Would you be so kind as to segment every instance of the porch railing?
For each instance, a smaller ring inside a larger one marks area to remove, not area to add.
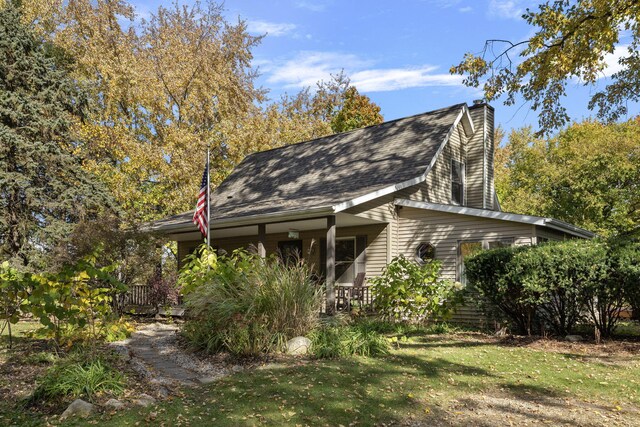
[[[349,312],[356,309],[363,311],[373,311],[373,300],[370,286],[366,284],[362,286],[342,285],[335,285],[336,299],[336,310]]]

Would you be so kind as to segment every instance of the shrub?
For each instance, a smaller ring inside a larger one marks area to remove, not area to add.
[[[529,334],[535,321],[535,306],[524,295],[524,290],[520,279],[520,272],[513,265],[512,261],[515,255],[522,251],[526,250],[526,246],[499,248],[487,251],[480,251],[473,256],[465,260],[465,272],[469,286],[469,293],[488,316],[501,320],[506,319],[510,320],[518,333]]]
[[[618,314],[624,302],[625,286],[620,277],[621,265],[628,263],[621,258],[616,263],[612,243],[595,240],[571,240],[569,241],[548,243],[543,245],[503,248],[480,252],[465,262],[466,275],[480,302],[495,308],[504,316],[511,320],[517,331],[521,333],[530,333],[533,325],[539,322],[557,335],[565,335],[572,332],[579,321],[584,320],[590,321],[596,328],[597,334],[606,337],[612,333],[618,320]]]
[[[312,342],[311,352],[316,358],[332,359],[344,357],[357,356],[374,357],[387,354],[389,350],[389,343],[388,339],[372,329],[357,324],[353,325],[326,325],[315,330],[309,335]]]
[[[322,302],[322,290],[311,278],[311,271],[303,261],[286,267],[276,256],[264,259],[244,251],[236,251],[230,256],[214,256],[204,248],[198,256],[193,258],[180,273],[180,280],[187,291],[185,298],[187,320],[183,329],[184,335],[193,346],[212,352],[225,350],[237,355],[251,356],[283,349],[287,340],[296,336],[305,335],[317,326]]]
[[[402,256],[397,256],[384,269],[381,275],[370,280],[372,285],[372,294],[376,310],[386,319],[397,321],[423,322],[436,317],[443,317],[449,314],[461,301],[461,284],[453,281],[440,279],[441,262],[435,261],[430,262],[420,265]]]
[[[614,273],[613,279],[618,281],[624,293],[625,299],[632,309],[634,319],[640,319],[640,242],[636,239],[628,239],[624,240],[613,240],[611,254]]]
[[[80,361],[74,358],[59,363],[48,369],[29,399],[33,403],[39,400],[73,399],[82,397],[92,401],[98,394],[105,393],[117,395],[124,391],[124,376],[110,367],[102,360]]]
[[[531,247],[519,253],[511,263],[517,268],[524,290],[523,298],[536,307],[536,313],[541,322],[555,334],[561,336],[567,335],[573,331],[577,323],[589,313],[592,321],[600,322],[596,314],[603,305],[610,302],[612,297],[605,294],[610,289],[607,279],[608,269],[605,245],[597,241],[579,240],[568,241]]]

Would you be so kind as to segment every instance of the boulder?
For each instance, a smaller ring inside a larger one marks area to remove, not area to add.
[[[111,398],[106,402],[104,406],[109,409],[118,410],[119,410],[125,407],[125,404],[117,399]]]
[[[138,398],[133,400],[133,403],[138,406],[145,407],[147,407],[156,403],[156,399],[153,397],[147,394],[144,393],[140,395],[139,394]]]
[[[311,346],[311,341],[307,338],[302,336],[298,336],[289,340],[286,345],[286,350],[287,354],[294,355],[302,355],[307,354]]]
[[[567,335],[566,337],[565,335],[565,340],[571,342],[580,342],[584,340],[582,336],[580,335]]]
[[[72,402],[62,414],[60,418],[65,419],[71,417],[78,417],[85,418],[91,415],[95,410],[94,405],[81,399],[77,399]]]

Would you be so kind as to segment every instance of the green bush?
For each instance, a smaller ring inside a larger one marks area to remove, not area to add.
[[[611,335],[618,320],[618,314],[624,303],[625,293],[624,281],[620,279],[620,271],[628,262],[616,255],[617,251],[611,243],[598,240],[570,240],[541,245],[504,248],[480,252],[465,262],[465,269],[470,285],[474,290],[480,304],[494,308],[511,322],[518,333],[529,333],[538,323],[560,336],[571,333],[579,321],[587,321],[595,326],[599,335],[606,337]]]
[[[244,251],[236,251],[230,256],[214,256],[206,249],[202,249],[198,256],[192,258],[180,274],[180,280],[187,291],[185,298],[187,320],[183,329],[184,335],[193,346],[210,352],[227,351],[235,355],[252,356],[283,349],[287,340],[296,336],[306,335],[318,325],[322,299],[322,289],[312,280],[311,271],[303,261],[286,267],[276,256],[264,259]]]
[[[123,392],[125,379],[122,374],[111,368],[108,364],[101,360],[81,361],[75,358],[71,358],[54,365],[48,369],[29,399],[30,402],[36,402],[40,400],[52,401],[50,400],[84,398],[91,401],[98,395],[104,393],[117,395]]]
[[[513,266],[513,258],[519,253],[528,249],[523,246],[516,246],[493,249],[488,251],[480,251],[473,256],[465,260],[465,272],[469,288],[469,294],[489,317],[501,320],[505,318],[511,321],[512,325],[518,333],[525,334],[530,333],[535,322],[535,308],[524,294],[524,289],[519,279],[521,272]]]
[[[325,359],[333,359],[354,356],[376,357],[382,355],[387,354],[389,350],[389,340],[376,331],[364,325],[354,324],[356,325],[325,325],[311,332],[310,337],[312,343],[311,352],[315,357]]]
[[[634,318],[640,321],[640,242],[636,239],[616,239],[612,244],[612,261],[614,268],[614,280],[618,281],[624,293],[626,301],[632,309]]]
[[[441,263],[437,261],[428,262],[420,265],[402,256],[397,256],[384,269],[381,275],[370,279],[372,286],[371,290],[376,310],[386,319],[395,321],[412,322],[424,322],[437,317],[443,317],[449,314],[461,301],[462,284],[440,278]]]

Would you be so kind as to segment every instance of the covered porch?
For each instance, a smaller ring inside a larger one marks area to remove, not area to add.
[[[331,313],[338,309],[348,308],[353,293],[351,289],[355,280],[359,279],[357,285],[364,285],[363,278],[379,274],[391,255],[388,228],[388,223],[343,212],[330,215],[318,215],[271,219],[257,218],[251,223],[228,224],[211,221],[212,248],[229,253],[236,249],[255,249],[259,255],[265,257],[276,253],[286,261],[299,258],[308,263],[314,274],[326,284],[326,312]],[[193,252],[203,241],[199,232],[194,230],[194,225],[187,226],[182,223],[182,227],[171,230],[167,237],[178,242],[178,258],[180,266],[186,256]],[[358,295],[361,298],[370,298],[364,288]]]

